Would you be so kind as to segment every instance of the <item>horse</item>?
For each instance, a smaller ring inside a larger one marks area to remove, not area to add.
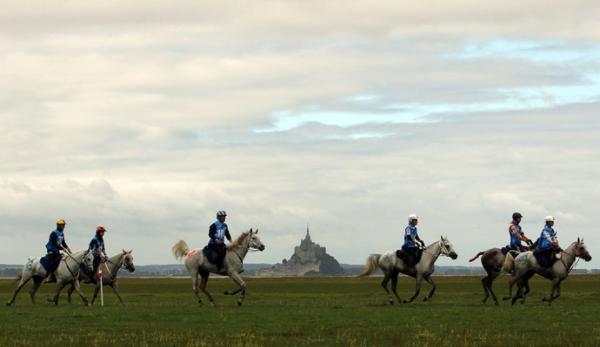
[[[118,271],[122,268],[126,269],[132,274],[135,270],[135,266],[133,262],[132,250],[128,251],[122,249],[122,252],[109,258],[104,262],[100,263],[99,270],[102,270],[102,282],[103,286],[110,286],[113,290],[120,302],[122,306],[126,306],[119,292],[117,280]],[[96,277],[95,281],[95,288],[91,303],[93,305],[100,289],[100,282]],[[94,284],[93,280],[87,274],[80,272],[79,280],[87,283]],[[71,297],[72,293],[76,288],[72,285],[68,292],[68,302],[71,303]]]
[[[436,285],[432,279],[431,276],[434,271],[434,264],[440,255],[448,256],[455,261],[458,256],[449,240],[442,236],[440,240],[431,244],[424,249],[420,262],[411,267],[407,266],[396,254],[396,252],[389,252],[383,255],[377,254],[370,255],[367,259],[365,270],[357,277],[363,277],[368,276],[375,272],[378,267],[384,272],[384,278],[381,285],[389,297],[388,301],[391,305],[395,304],[393,298],[388,289],[388,283],[391,279],[391,288],[394,295],[399,303],[411,303],[419,294],[423,278],[433,287],[423,301],[429,301],[433,296],[436,289]],[[416,279],[416,290],[414,294],[410,299],[402,301],[397,292],[397,283],[399,273],[403,273]]]
[[[184,263],[190,274],[192,279],[192,288],[199,304],[203,304],[199,294],[199,289],[206,295],[211,305],[215,306],[214,300],[211,294],[206,290],[209,274],[212,273],[228,276],[240,287],[231,291],[225,291],[224,295],[235,295],[241,293],[237,303],[240,307],[245,299],[246,283],[240,276],[243,271],[243,261],[249,250],[254,249],[260,251],[264,251],[265,247],[257,235],[258,231],[250,230],[239,235],[227,248],[223,268],[219,270],[216,265],[210,262],[203,253],[201,249],[190,250],[186,242],[182,240],[178,241],[171,249],[176,259],[180,260],[185,257]],[[198,274],[201,278],[201,283],[198,285]]]
[[[56,278],[57,290],[53,298],[48,300],[57,305],[61,290],[68,284],[72,284],[86,306],[88,305],[88,300],[81,291],[78,279],[80,269],[82,265],[91,272],[93,269],[93,258],[92,253],[88,250],[83,250],[70,254],[65,252],[60,262],[58,267],[54,273]],[[19,283],[16,288],[11,299],[7,302],[7,306],[13,305],[19,292],[24,287],[26,283],[33,279],[34,284],[30,291],[31,302],[35,305],[35,294],[39,288],[42,282],[49,274],[40,262],[40,257],[35,258],[30,258],[16,278]]]
[[[583,241],[578,238],[577,241],[573,242],[568,248],[560,252],[560,259],[555,262],[551,268],[545,268],[540,266],[532,251],[519,254],[516,258],[511,257],[507,257],[503,270],[508,271],[513,270],[515,274],[514,281],[518,287],[517,293],[513,296],[512,301],[513,306],[518,299],[522,299],[520,303],[524,303],[526,295],[523,289],[527,284],[530,278],[537,274],[550,280],[551,284],[550,295],[541,299],[551,305],[554,300],[560,297],[561,290],[560,285],[568,276],[575,264],[577,258],[583,259],[587,262],[592,259]]]
[[[480,252],[469,260],[469,262],[473,262],[481,256],[481,262],[483,267],[487,274],[481,281],[484,289],[484,297],[481,303],[486,303],[490,296],[490,293],[494,301],[495,305],[499,305],[499,303],[496,295],[492,288],[493,281],[503,273],[503,267],[507,257],[500,248],[493,248],[486,251]],[[514,284],[514,281],[509,281],[509,291],[508,296],[504,297],[503,300],[509,300],[512,296],[512,288]],[[513,256],[512,253],[519,254],[515,251],[510,251],[506,254]],[[526,293],[529,293],[530,289],[528,284],[526,284]]]

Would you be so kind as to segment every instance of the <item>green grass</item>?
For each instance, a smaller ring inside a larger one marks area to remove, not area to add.
[[[26,286],[13,307],[1,306],[0,311],[0,346],[73,346],[78,345],[159,346],[374,346],[523,345],[560,345],[564,346],[600,345],[600,276],[572,276],[563,285],[562,296],[550,307],[540,301],[548,293],[549,283],[541,280],[532,281],[532,293],[525,305],[503,303],[498,307],[481,304],[482,291],[478,277],[457,277],[435,278],[439,289],[431,303],[423,303],[420,299],[412,304],[390,306],[386,304],[387,297],[379,285],[380,278],[357,279],[344,278],[248,279],[248,292],[244,306],[237,307],[235,298],[222,295],[223,290],[234,287],[229,280],[211,280],[208,285],[217,302],[217,308],[195,304],[189,279],[121,279],[121,289],[128,306],[120,307],[115,296],[107,289],[105,307],[83,307],[78,297],[69,306],[64,297],[58,308],[45,301],[54,287],[48,284],[38,294],[38,305],[30,304]],[[6,302],[14,287],[14,282],[3,279],[0,283],[0,299]],[[401,277],[400,293],[404,299],[413,293],[414,280]],[[506,279],[499,279],[495,287],[500,296],[506,292]],[[90,296],[93,287],[85,286],[84,291]]]

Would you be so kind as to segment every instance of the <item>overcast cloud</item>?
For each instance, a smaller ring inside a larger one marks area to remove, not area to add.
[[[596,231],[600,193],[600,32],[598,1],[446,2],[301,1],[137,2],[117,1],[94,4],[75,2],[3,2],[0,14],[0,242],[4,245],[0,263],[23,263],[28,256],[43,254],[48,235],[58,217],[67,219],[67,240],[76,250],[86,246],[97,224],[106,225],[109,253],[132,247],[138,264],[175,262],[169,248],[179,238],[198,248],[206,244],[208,227],[218,209],[227,210],[234,235],[251,227],[260,229],[267,251],[249,255],[249,262],[276,262],[289,256],[310,222],[313,238],[343,263],[362,263],[368,254],[399,248],[408,213],[421,215],[420,234],[429,243],[447,234],[461,257],[455,263],[443,258],[442,264],[464,265],[475,252],[508,243],[507,225],[514,210],[524,213],[524,231],[537,238],[546,214],[556,214],[558,235],[564,246],[582,236],[595,260],[579,267],[600,267],[600,234]]]

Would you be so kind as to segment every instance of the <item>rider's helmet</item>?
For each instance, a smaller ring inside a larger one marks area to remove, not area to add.
[[[418,216],[415,214],[410,214],[408,217],[408,221],[409,223],[413,221],[414,220],[418,220]]]
[[[553,216],[546,216],[545,219],[546,222],[555,222],[555,217]]]
[[[65,225],[66,223],[64,219],[60,219],[55,223],[58,225]]]
[[[98,233],[101,232],[105,232],[106,230],[104,226],[100,225],[96,228],[96,232]]]
[[[218,211],[217,213],[217,217],[223,217],[227,216],[227,213],[226,212],[221,210],[222,211]]]
[[[521,213],[517,212],[515,212],[514,214],[513,212],[512,219],[515,220],[519,218],[522,218],[523,217]]]

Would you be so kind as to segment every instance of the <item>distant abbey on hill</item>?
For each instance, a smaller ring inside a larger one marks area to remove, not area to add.
[[[269,269],[264,269],[257,272],[257,276],[299,276],[322,275],[341,275],[345,272],[336,259],[330,255],[326,253],[326,248],[315,243],[311,240],[309,228],[307,227],[306,235],[299,245],[294,248],[294,253],[289,260],[283,259],[282,263],[274,265]]]

